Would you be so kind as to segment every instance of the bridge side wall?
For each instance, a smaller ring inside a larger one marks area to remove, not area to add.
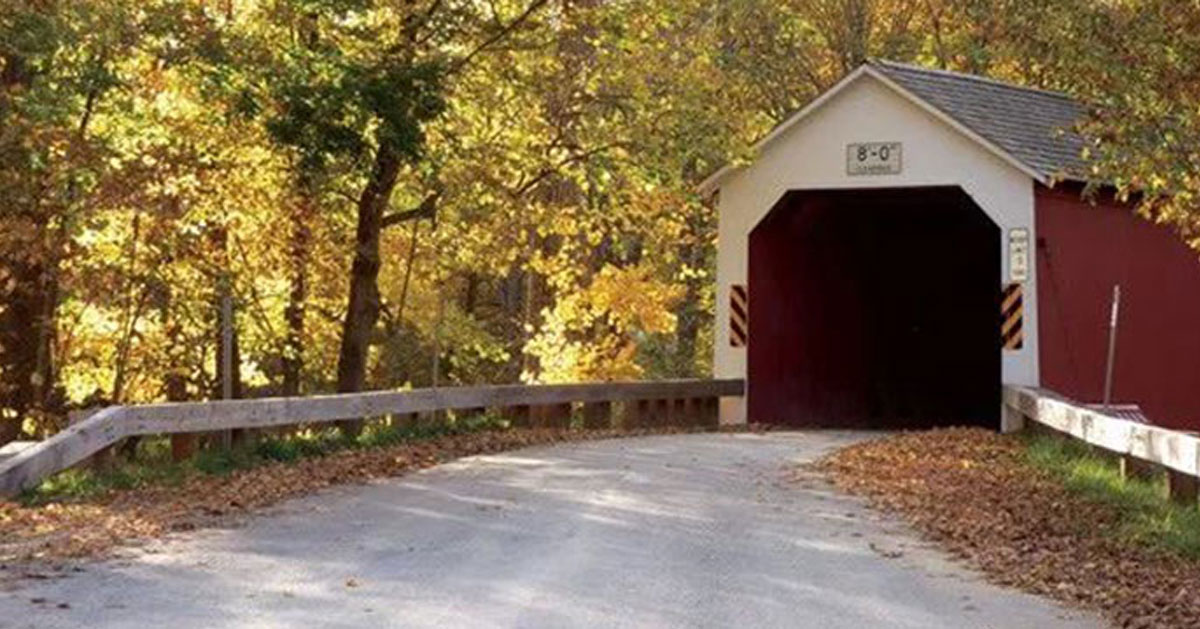
[[[1165,427],[1200,430],[1200,259],[1170,229],[1136,217],[1130,206],[1115,201],[1110,193],[1101,193],[1093,203],[1082,199],[1080,185],[1062,185],[1054,189],[1038,186],[1036,192],[1041,315],[1040,356],[1043,386],[1085,403],[1102,400],[1113,285],[1121,284],[1122,301],[1114,377],[1114,401],[1137,403],[1151,420]]]

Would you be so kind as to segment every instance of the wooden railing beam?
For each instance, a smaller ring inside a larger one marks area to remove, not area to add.
[[[568,427],[574,403],[610,405],[618,401],[637,418],[631,426],[627,416],[621,427],[644,427],[649,413],[650,400],[659,400],[663,407],[664,424],[674,411],[671,399],[741,397],[744,389],[743,381],[731,379],[548,385],[514,385],[387,391],[294,398],[276,398],[163,404],[107,408],[47,439],[0,462],[0,495],[11,495],[36,484],[44,478],[77,463],[125,437],[164,434],[176,435],[234,430],[250,435],[259,430],[301,424],[328,423],[346,419],[436,413],[444,411],[497,408],[515,412],[512,417],[516,426],[530,424],[530,409],[541,409],[542,425]],[[181,457],[191,452],[177,452]]]
[[[1004,390],[1005,412],[1020,414],[1026,427],[1033,430],[1046,430],[1082,441],[1102,451],[1120,458],[1123,472],[1129,475],[1148,476],[1159,470],[1166,471],[1172,499],[1195,505],[1200,497],[1200,436],[1111,416],[1076,403],[1053,392],[1026,387],[1006,386]]]

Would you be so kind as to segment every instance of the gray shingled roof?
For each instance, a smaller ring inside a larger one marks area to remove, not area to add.
[[[1013,85],[977,76],[920,67],[883,60],[872,60],[871,65],[899,85],[974,132],[990,141],[1033,170],[1045,176],[1085,173],[1080,155],[1084,141],[1071,128],[1084,117],[1085,109],[1079,102],[1064,94]]]

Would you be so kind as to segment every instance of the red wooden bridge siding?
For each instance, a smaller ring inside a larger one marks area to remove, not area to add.
[[[1088,403],[1102,398],[1110,300],[1114,284],[1120,283],[1123,293],[1119,340],[1114,381],[1114,400],[1139,403],[1150,420],[1166,427],[1200,429],[1200,258],[1166,227],[1155,225],[1134,215],[1129,206],[1114,201],[1111,194],[1102,194],[1095,205],[1080,200],[1080,185],[1061,185],[1054,190],[1036,186],[1036,225],[1038,241],[1040,377],[1042,386]]]

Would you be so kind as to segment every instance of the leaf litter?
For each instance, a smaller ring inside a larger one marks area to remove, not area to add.
[[[1121,514],[1110,505],[1089,501],[1069,491],[1057,477],[1028,463],[1021,439],[980,429],[955,428],[901,434],[849,446],[812,465],[841,489],[866,498],[873,507],[901,516],[927,538],[937,542],[956,557],[981,570],[990,581],[1104,613],[1116,626],[1130,628],[1200,628],[1200,562],[1139,544],[1118,535]]]

